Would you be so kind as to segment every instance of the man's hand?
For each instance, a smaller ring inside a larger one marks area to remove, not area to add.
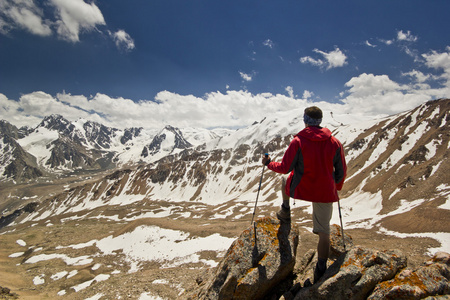
[[[269,164],[271,160],[268,154],[266,154],[262,156],[262,163],[263,165],[267,165]]]

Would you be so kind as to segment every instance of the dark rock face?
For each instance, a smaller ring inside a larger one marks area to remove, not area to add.
[[[256,221],[254,225],[244,231],[238,239],[231,245],[224,258],[214,271],[212,276],[200,286],[200,289],[187,299],[262,299],[270,290],[276,286],[292,273],[294,266],[299,237],[298,227],[290,224],[281,223],[275,218],[263,218]]]
[[[20,130],[15,126],[4,120],[0,120],[0,136],[8,136],[13,138],[16,139],[23,137],[23,131]]]
[[[90,156],[83,153],[84,149],[82,147],[78,146],[71,141],[67,139],[61,139],[61,138],[51,143],[53,147],[52,149],[51,156],[45,165],[49,165],[52,168],[63,167],[67,167],[69,164],[71,168],[90,167],[96,167],[96,161]]]
[[[35,158],[30,154],[23,150],[23,148],[18,144],[14,138],[8,135],[4,135],[2,138],[0,135],[0,139],[2,139],[3,145],[3,154],[0,158],[0,163],[5,166],[4,173],[0,174],[15,180],[26,180],[31,179],[42,176],[43,174],[38,168]]]
[[[97,149],[109,149],[111,146],[111,140],[115,135],[118,130],[117,129],[108,127],[98,123],[92,122],[86,122],[83,126],[87,138],[92,144],[96,146]]]
[[[120,142],[124,145],[135,137],[139,136],[143,128],[142,127],[138,128],[132,127],[134,128],[125,129],[123,135],[120,140]]]
[[[35,211],[39,203],[35,202],[30,202],[24,207],[16,210],[12,213],[6,216],[4,216],[0,217],[0,228],[2,228],[10,224],[11,223],[18,217],[23,213],[31,213]],[[2,299],[1,296],[0,299]]]

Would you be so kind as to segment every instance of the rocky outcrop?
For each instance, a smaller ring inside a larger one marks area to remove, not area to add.
[[[355,247],[335,261],[328,269],[323,277],[316,283],[310,287],[301,289],[296,295],[294,299],[298,300],[305,299],[366,299],[376,285],[380,282],[392,279],[395,275],[400,270],[406,267],[407,259],[399,250],[392,250],[380,251],[359,247]]]
[[[10,224],[23,213],[31,213],[35,211],[39,203],[35,202],[30,202],[22,208],[16,210],[12,213],[6,216],[4,216],[0,217],[0,229]]]
[[[292,273],[295,263],[296,251],[299,240],[298,226],[279,222],[273,218],[263,218],[256,221],[253,226],[243,232],[239,238],[233,242],[223,259],[212,273],[211,277],[200,285],[199,289],[186,298],[191,299],[261,299],[269,292]]]
[[[422,299],[431,296],[446,295],[450,295],[450,254],[441,252],[438,253],[429,261],[424,266],[420,267],[416,270],[406,269],[399,273],[394,279],[387,281],[378,284],[373,292],[368,299],[374,300],[381,299]]]
[[[0,299],[19,299],[18,295],[15,293],[11,293],[11,290],[9,288],[3,287],[0,286]]]
[[[298,227],[294,225],[280,224],[278,220],[271,218],[264,218],[256,221],[255,226],[248,229],[234,242],[217,268],[205,271],[197,281],[199,285],[194,292],[190,292],[184,299],[273,299],[286,300],[321,299],[326,300],[333,299],[374,299],[450,299],[450,253],[439,253],[417,270],[407,269],[407,256],[398,250],[377,250],[354,245],[351,236],[344,234],[343,240],[340,225],[331,225],[331,253],[327,271],[321,279],[312,283],[317,256],[316,250],[309,250],[296,260],[296,248],[299,240]]]

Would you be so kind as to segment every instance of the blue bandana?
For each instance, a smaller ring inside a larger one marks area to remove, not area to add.
[[[305,113],[303,119],[305,124],[307,124],[311,126],[319,126],[321,124],[322,120],[323,119],[318,119],[312,118],[306,114]]]

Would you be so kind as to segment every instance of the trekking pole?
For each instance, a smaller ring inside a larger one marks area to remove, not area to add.
[[[256,212],[257,205],[259,194],[261,187],[263,177],[265,169],[265,165],[263,165],[263,168],[259,183],[259,186],[256,199],[255,204],[254,210],[252,218],[251,224],[253,224],[254,217]],[[269,154],[265,153],[265,157],[268,157],[268,155]]]
[[[341,226],[341,231],[343,244],[344,248],[344,253],[346,250],[344,234],[343,224],[341,212],[340,202],[338,199],[338,205],[339,215]]]

